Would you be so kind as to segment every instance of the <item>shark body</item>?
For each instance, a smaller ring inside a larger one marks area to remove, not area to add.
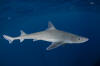
[[[8,43],[11,43],[15,40],[20,40],[20,42],[23,42],[25,38],[26,39],[33,39],[33,41],[42,40],[50,42],[52,42],[52,43],[48,48],[47,46],[47,50],[50,50],[58,47],[64,44],[69,43],[69,44],[76,43],[82,43],[88,41],[88,38],[83,37],[70,33],[66,32],[56,29],[52,23],[50,22],[48,22],[48,29],[43,31],[30,34],[27,34],[21,30],[21,35],[17,37],[12,37],[5,35],[3,35],[4,38],[10,42]]]

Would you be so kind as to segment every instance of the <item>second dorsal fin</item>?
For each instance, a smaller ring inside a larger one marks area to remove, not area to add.
[[[21,32],[21,36],[26,35],[26,34],[23,30],[19,31]]]
[[[55,27],[51,22],[50,20],[48,23],[48,30],[57,29]]]

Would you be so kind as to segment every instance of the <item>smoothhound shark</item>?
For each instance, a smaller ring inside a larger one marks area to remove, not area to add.
[[[47,46],[47,50],[50,50],[58,47],[65,44],[70,43],[68,44],[77,43],[82,43],[88,41],[88,38],[77,35],[70,33],[66,32],[56,29],[52,23],[50,22],[48,22],[48,29],[47,29],[43,31],[29,34],[27,34],[21,30],[21,35],[17,37],[12,37],[5,35],[3,35],[4,38],[10,42],[8,43],[12,43],[14,40],[18,40],[19,38],[20,42],[23,42],[25,38],[26,39],[33,39],[33,41],[42,40],[50,42],[52,42],[52,43],[48,48]]]

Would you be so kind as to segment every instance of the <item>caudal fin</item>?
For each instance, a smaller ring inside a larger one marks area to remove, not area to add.
[[[3,35],[4,38],[10,42],[8,43],[12,43],[14,39],[14,38],[11,37],[6,35]]]

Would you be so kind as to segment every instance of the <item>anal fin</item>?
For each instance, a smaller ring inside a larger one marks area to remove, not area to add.
[[[20,39],[20,42],[23,42],[24,40],[25,39]]]

